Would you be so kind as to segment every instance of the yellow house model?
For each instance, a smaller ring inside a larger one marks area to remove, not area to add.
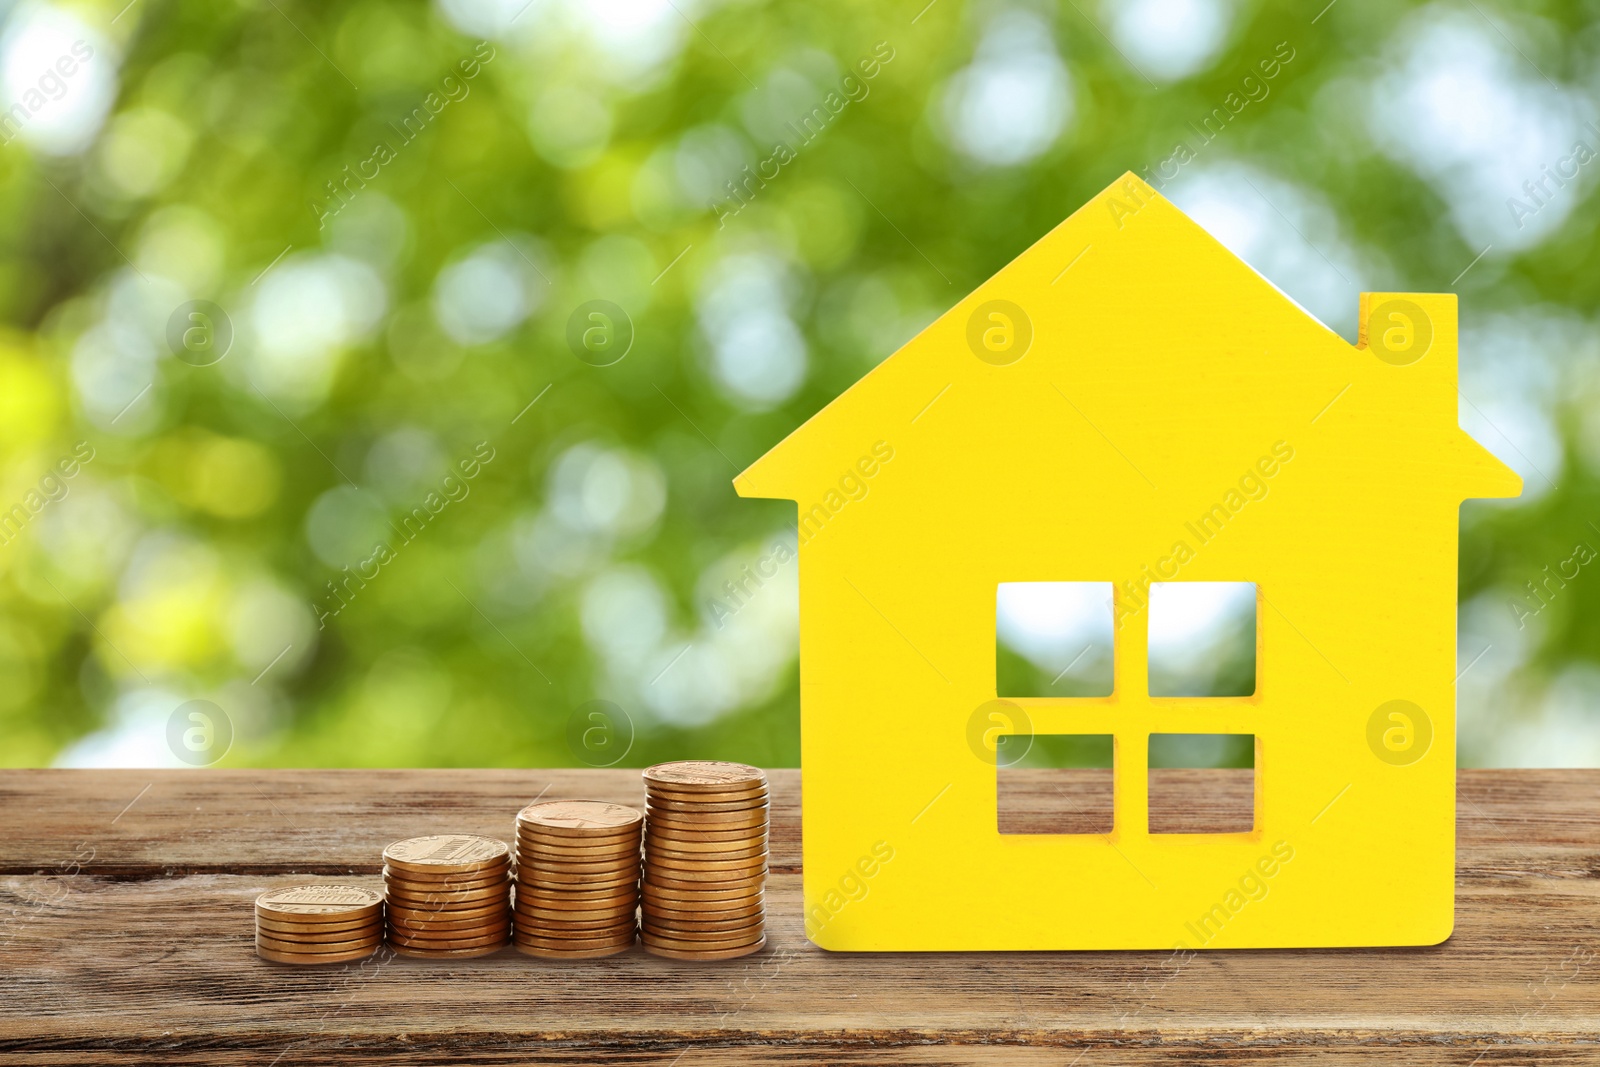
[[[1419,945],[1442,942],[1453,927],[1458,506],[1465,498],[1517,496],[1521,480],[1458,427],[1456,297],[1448,294],[1362,293],[1358,344],[1345,343],[1131,173],[1080,209],[737,477],[739,494],[799,502],[804,879],[807,934],[834,950],[982,950]],[[1002,582],[1103,582],[1115,589],[1114,684],[1109,697],[1014,699],[1031,735],[1112,735],[1113,820],[1108,833],[1000,833],[993,728],[980,746],[971,740],[997,699],[996,594]],[[1244,697],[1151,697],[1146,610],[1153,582],[1254,582],[1257,600],[1256,691]],[[1241,734],[1254,736],[1254,816],[1236,833],[1150,832],[1150,738],[1165,734]]]

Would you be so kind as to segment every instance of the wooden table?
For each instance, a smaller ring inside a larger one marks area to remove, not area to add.
[[[0,777],[0,1064],[148,1063],[226,1065],[631,1063],[687,1066],[761,1063],[1030,1065],[1307,1063],[1422,1064],[1600,1063],[1600,771],[1471,771],[1461,774],[1457,932],[1446,945],[1421,950],[1207,952],[1174,969],[1168,953],[832,955],[807,944],[800,914],[798,772],[773,771],[773,871],[769,891],[769,949],[728,963],[688,964],[635,952],[605,960],[553,964],[511,952],[476,961],[434,962],[382,955],[362,966],[287,969],[254,957],[251,900],[265,888],[329,877],[379,885],[380,849],[392,839],[453,830],[511,837],[515,811],[538,795],[642,802],[638,771],[10,771]]]

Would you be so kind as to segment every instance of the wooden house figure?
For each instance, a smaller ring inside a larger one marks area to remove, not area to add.
[[[1465,498],[1517,496],[1521,480],[1458,426],[1456,296],[1447,294],[1362,293],[1358,344],[1349,345],[1131,173],[1066,219],[737,477],[740,495],[799,502],[800,674],[806,932],[821,947],[838,950],[999,950],[1421,945],[1444,941],[1453,927],[1458,509]],[[1110,696],[1010,700],[1031,735],[1111,735],[1114,751],[1109,833],[1000,833],[994,739],[975,746],[973,727],[996,702],[996,594],[1002,582],[1110,582],[1116,614]],[[1187,698],[1149,695],[1146,606],[1152,582],[1254,582],[1256,589],[1256,688],[1250,696]],[[1246,827],[1227,833],[1150,832],[1150,739],[1171,733],[1254,736],[1254,807]]]

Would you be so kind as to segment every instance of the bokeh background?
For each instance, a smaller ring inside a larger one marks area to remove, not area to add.
[[[1600,766],[1600,338],[1597,334],[1600,2],[1167,0],[764,2],[760,0],[259,0],[18,3],[0,9],[0,510],[0,762],[9,765],[182,765],[174,737],[202,727],[227,733],[223,765],[559,765],[725,756],[777,767],[799,759],[793,504],[735,499],[732,476],[1124,170],[1157,173],[1168,196],[1304,306],[1352,340],[1360,290],[1456,290],[1462,295],[1462,424],[1526,479],[1523,499],[1462,509],[1460,759],[1466,766]],[[1077,625],[1024,602],[1002,626],[1001,668],[1050,685],[1059,667],[1025,631]],[[1238,674],[1238,642],[1207,654],[1216,685]],[[728,186],[746,166],[771,180],[736,199]],[[772,574],[737,597],[726,591],[746,566]]]

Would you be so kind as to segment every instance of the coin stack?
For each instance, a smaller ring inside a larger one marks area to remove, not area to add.
[[[768,786],[762,770],[741,764],[709,761],[689,761],[657,765],[644,771],[647,798],[641,912],[641,939],[647,951],[670,958],[693,960],[729,959],[758,951],[765,944],[763,892],[767,868]]]
[[[255,901],[257,954],[265,959],[286,964],[330,964],[362,959],[374,953],[383,940],[383,897],[373,890],[349,885],[305,885],[265,892]]]
[[[473,957],[491,954],[501,949],[507,941],[510,924],[510,858],[508,845],[501,841],[476,835],[451,834],[420,837],[397,842],[384,849],[388,928],[388,940],[398,953],[425,958]]]
[[[560,801],[532,804],[519,813],[514,942],[518,950],[537,957],[569,959],[603,957],[626,951],[636,940],[642,814],[635,808],[596,801]]]

